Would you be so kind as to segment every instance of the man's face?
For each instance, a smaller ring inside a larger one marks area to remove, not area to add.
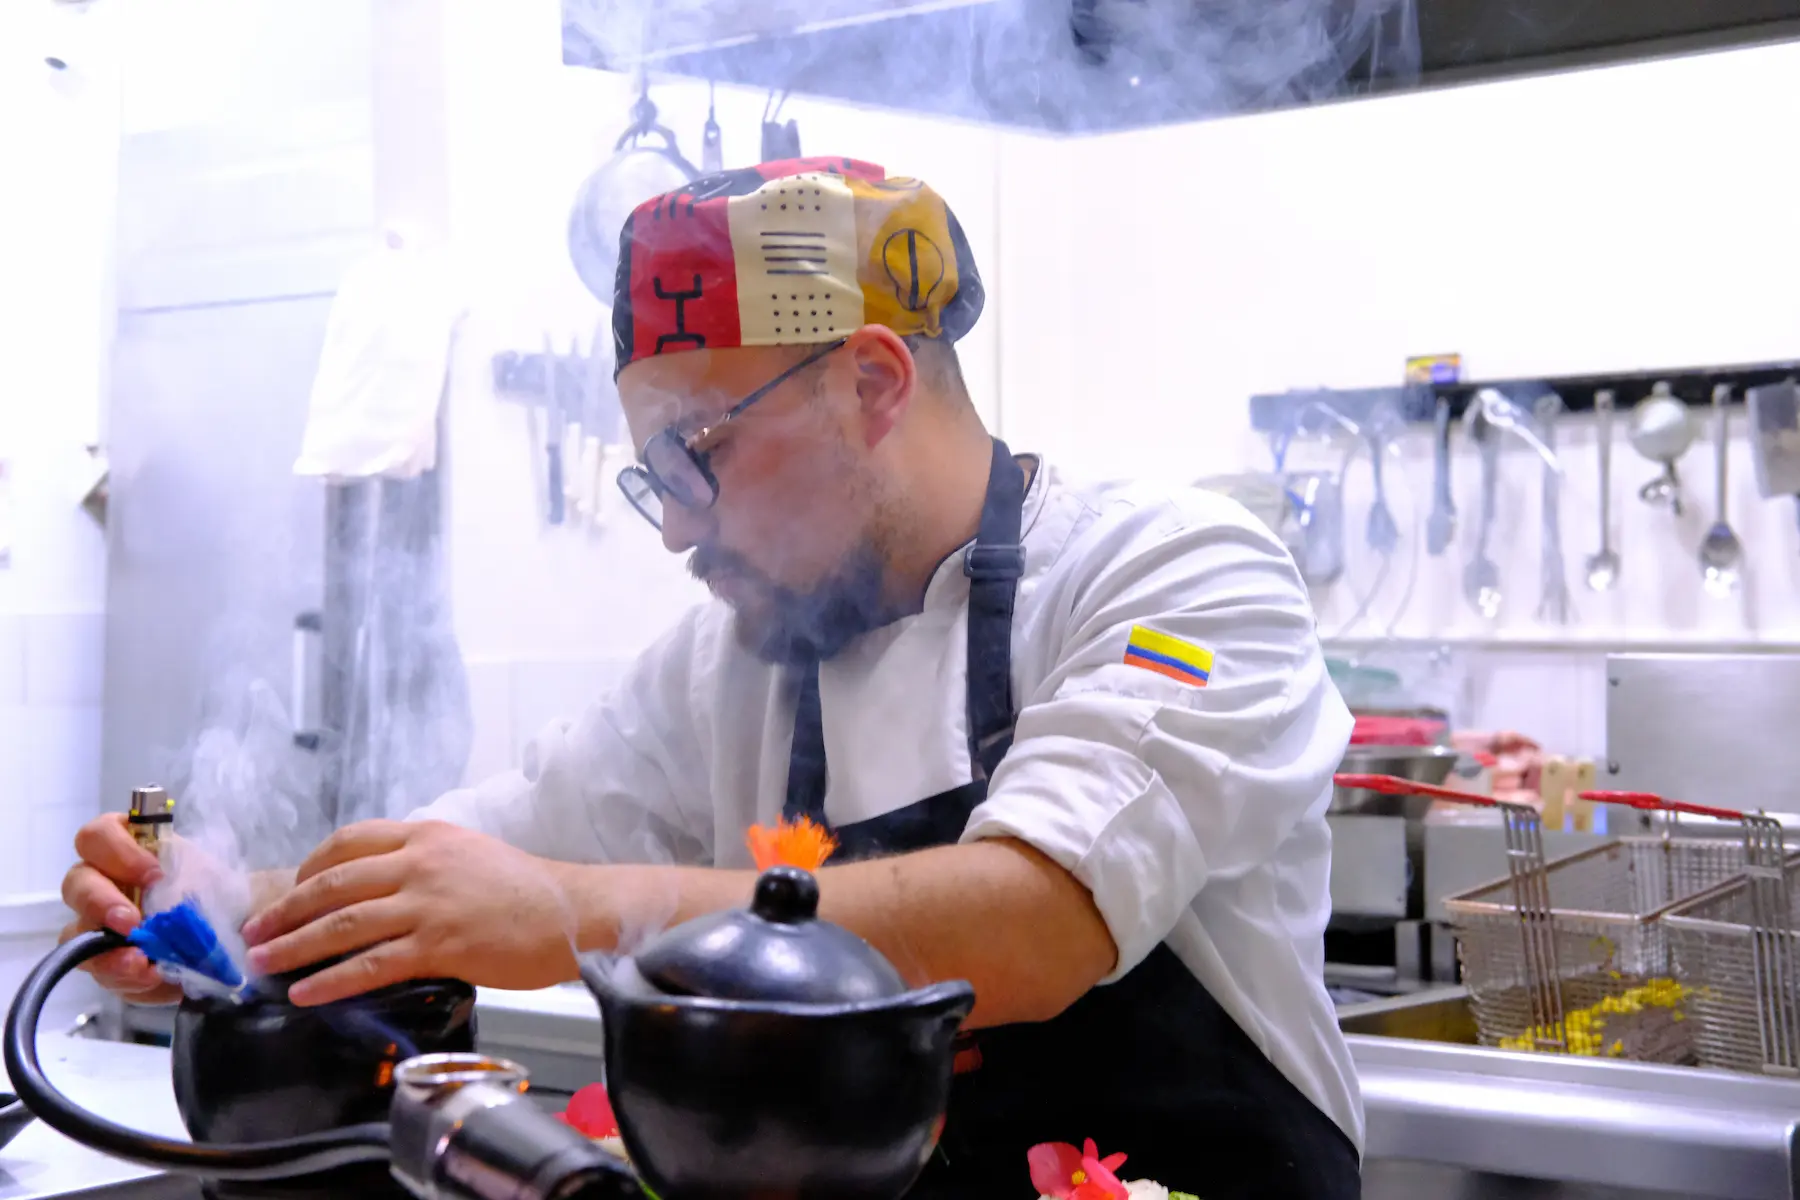
[[[881,623],[882,563],[874,532],[880,497],[864,441],[859,437],[854,355],[839,350],[808,366],[720,426],[722,415],[804,357],[810,348],[748,347],[682,352],[633,362],[618,378],[622,408],[640,456],[647,441],[672,425],[686,439],[713,425],[717,431],[695,443],[718,483],[718,499],[708,508],[688,508],[664,496],[662,532],[665,546],[674,553],[692,552],[689,569],[736,612],[740,641],[769,661],[791,662],[833,654],[854,636]]]

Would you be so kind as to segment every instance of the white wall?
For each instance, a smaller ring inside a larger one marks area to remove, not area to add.
[[[1395,385],[1408,354],[1462,352],[1470,375],[1490,378],[1800,359],[1800,161],[1782,148],[1800,119],[1800,45],[1784,45],[1059,143],[1009,147],[1003,170],[1004,272],[1009,288],[1002,361],[1010,431],[1086,473],[1147,475],[1177,480],[1270,466],[1267,442],[1249,432],[1248,396],[1297,388]],[[1681,522],[1635,499],[1655,469],[1620,442],[1614,450],[1614,529],[1625,572],[1616,592],[1599,597],[1582,586],[1583,560],[1597,545],[1597,485],[1591,417],[1567,421],[1559,432],[1570,459],[1560,526],[1578,623],[1564,629],[1535,621],[1540,581],[1540,472],[1519,448],[1504,453],[1494,543],[1509,601],[1491,628],[1461,600],[1461,583],[1478,513],[1478,459],[1460,449],[1454,467],[1460,538],[1443,560],[1416,550],[1430,493],[1429,429],[1413,432],[1388,467],[1389,496],[1406,537],[1387,576],[1361,544],[1370,491],[1366,451],[1351,470],[1349,517],[1354,556],[1343,582],[1317,597],[1325,633],[1462,645],[1471,680],[1467,720],[1520,725],[1562,748],[1598,753],[1603,743],[1600,645],[1800,644],[1800,538],[1792,502],[1756,498],[1739,415],[1731,465],[1733,522],[1749,554],[1745,592],[1734,602],[1703,597],[1695,553],[1713,508],[1712,446],[1704,437],[1681,464],[1692,506]],[[1024,190],[1054,172],[1067,188]]]
[[[1800,43],[1068,142],[1058,166],[1074,182],[1054,229],[1032,224],[1039,199],[1004,208],[1008,246],[1048,239],[1078,258],[1066,304],[1049,289],[1014,286],[1007,326],[1050,323],[1050,336],[1008,336],[1002,370],[1009,387],[1045,401],[1029,411],[1037,441],[1088,471],[1183,478],[1270,465],[1266,443],[1248,432],[1247,397],[1260,391],[1397,384],[1406,355],[1459,350],[1473,376],[1493,378],[1800,358],[1800,222],[1794,214],[1800,162],[1779,149],[1800,119]],[[1622,445],[1615,456],[1615,510],[1626,575],[1611,597],[1577,596],[1581,624],[1567,631],[1537,625],[1539,475],[1517,450],[1505,454],[1496,540],[1509,593],[1500,632],[1542,640],[1719,638],[1800,640],[1800,543],[1791,502],[1758,504],[1747,458],[1734,457],[1734,518],[1755,573],[1740,605],[1702,603],[1693,554],[1712,510],[1712,459],[1704,443],[1683,462],[1693,508],[1680,524],[1634,499],[1654,470]],[[1445,562],[1424,561],[1396,634],[1479,637],[1490,632],[1459,598],[1467,541]],[[1571,579],[1597,541],[1597,486],[1589,422],[1562,430],[1573,459],[1563,498],[1563,535]],[[1428,430],[1409,438],[1397,515],[1408,529],[1428,501]],[[1367,554],[1322,606],[1326,629],[1340,627],[1373,576]],[[1477,461],[1465,451],[1455,466],[1464,539],[1473,536]],[[1400,608],[1397,583],[1355,633],[1382,634]],[[1352,497],[1352,525],[1361,531],[1367,492]],[[1356,487],[1367,489],[1367,455],[1352,472]]]
[[[118,74],[108,14],[53,10],[48,2],[0,4],[0,151],[10,185],[0,190],[0,353],[6,377],[0,392],[0,454],[12,476],[10,562],[0,569],[0,901],[0,998],[9,998],[26,965],[47,947],[65,917],[55,892],[70,856],[74,830],[97,811],[104,588],[104,541],[100,529],[77,505],[88,478],[86,446],[96,442],[110,327],[111,229],[116,188]],[[67,61],[60,73],[46,65],[46,54]],[[77,1003],[79,985],[58,999]]]

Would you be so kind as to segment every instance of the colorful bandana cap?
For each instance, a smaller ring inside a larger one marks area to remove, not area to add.
[[[973,326],[983,307],[984,291],[963,230],[941,197],[917,179],[887,177],[881,167],[847,158],[805,158],[769,163],[708,176],[638,206],[622,228],[613,313],[617,371],[642,358],[694,349],[827,343],[869,324],[884,324],[902,336],[921,335],[955,342]]]

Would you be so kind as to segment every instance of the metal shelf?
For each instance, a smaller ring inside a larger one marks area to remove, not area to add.
[[[1666,383],[1675,397],[1694,407],[1710,406],[1715,386],[1731,385],[1734,399],[1740,403],[1744,390],[1800,377],[1800,360],[1773,363],[1680,368],[1524,378],[1465,381],[1452,384],[1413,384],[1387,388],[1294,390],[1250,397],[1251,428],[1266,435],[1288,428],[1295,414],[1306,407],[1323,403],[1350,420],[1362,425],[1376,404],[1393,404],[1407,423],[1431,424],[1439,398],[1448,399],[1453,420],[1460,418],[1475,392],[1491,386],[1513,399],[1528,402],[1549,390],[1559,394],[1568,413],[1592,412],[1597,391],[1613,390],[1616,408],[1622,413],[1650,393],[1657,383]]]

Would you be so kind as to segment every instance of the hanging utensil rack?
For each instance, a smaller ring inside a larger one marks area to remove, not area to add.
[[[1415,383],[1387,388],[1341,389],[1319,388],[1253,395],[1249,400],[1252,428],[1267,435],[1293,430],[1322,405],[1360,425],[1378,405],[1392,405],[1408,424],[1433,425],[1440,397],[1449,402],[1452,420],[1459,420],[1476,394],[1487,387],[1528,405],[1545,392],[1555,392],[1563,401],[1565,414],[1593,412],[1597,392],[1612,391],[1618,411],[1626,411],[1659,383],[1667,383],[1674,396],[1693,408],[1711,408],[1715,387],[1728,386],[1737,404],[1747,389],[1800,378],[1800,360],[1767,363],[1489,380],[1466,380],[1453,383]]]

